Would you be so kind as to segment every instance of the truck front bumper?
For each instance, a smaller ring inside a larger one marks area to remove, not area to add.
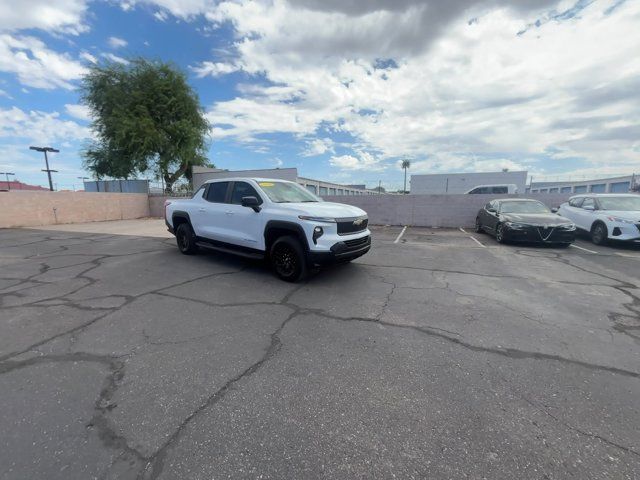
[[[371,237],[367,235],[368,236],[356,239],[337,242],[331,247],[329,251],[309,251],[309,263],[313,265],[325,265],[345,263],[366,254],[370,250],[371,244]]]

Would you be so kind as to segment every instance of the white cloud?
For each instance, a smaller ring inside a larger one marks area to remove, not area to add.
[[[102,53],[101,55],[102,57],[107,59],[112,62],[124,64],[125,65],[129,64],[128,60],[124,58],[111,53]]]
[[[145,4],[155,6],[181,19],[186,20],[191,19],[195,16],[203,13],[214,8],[215,0],[129,0],[125,2],[121,2],[121,7],[124,9],[129,10],[138,4]]]
[[[82,120],[87,121],[91,121],[92,119],[89,108],[87,106],[80,104],[65,104],[65,109],[68,114],[73,117]]]
[[[66,120],[61,120],[58,112],[50,112],[32,111],[26,112],[16,107],[0,109],[0,137],[21,138],[39,142],[48,143],[60,142],[70,140],[81,140],[90,137],[90,132],[88,128],[80,125],[74,121]]]
[[[47,48],[43,42],[36,38],[28,36],[13,36],[9,34],[0,34],[0,71],[16,74],[21,84],[29,87],[48,89],[61,88],[70,89],[74,88],[73,81],[79,79],[86,71],[85,67],[68,55],[55,52]]]
[[[238,55],[233,64],[250,74],[266,78],[272,85],[240,89],[238,98],[213,105],[208,113],[216,136],[251,140],[263,134],[286,132],[305,137],[317,137],[320,127],[354,137],[354,150],[378,152],[378,159],[405,157],[444,169],[483,168],[472,158],[474,154],[498,163],[525,158],[533,169],[537,158],[549,155],[560,164],[568,158],[582,159],[587,166],[622,165],[637,159],[640,146],[640,30],[640,3],[627,1],[608,13],[617,0],[602,0],[582,5],[578,15],[555,19],[565,5],[533,1],[503,2],[499,0],[446,2],[419,0],[373,0],[369,2],[328,0],[223,1],[206,15],[214,23],[230,22],[236,30]],[[332,166],[360,169],[365,160],[358,154],[334,156]],[[544,19],[537,28],[534,20]]]
[[[93,55],[87,52],[83,52],[78,56],[84,60],[89,62],[95,64],[98,62],[97,58]]]
[[[13,99],[13,98],[10,94],[5,91],[1,89],[0,90],[0,97],[5,97],[9,99]]]
[[[159,10],[154,13],[154,17],[159,21],[164,22],[168,19],[168,15],[165,11],[161,10]]]
[[[384,170],[386,166],[381,163],[381,159],[374,156],[368,152],[362,151],[358,151],[356,156],[351,155],[331,156],[329,163],[333,166],[343,170],[356,170],[379,171]]]
[[[58,0],[54,1],[46,0],[0,0],[0,30],[11,31],[34,28],[52,32],[68,33],[77,35],[89,29],[84,23],[84,18],[87,8],[87,2],[83,0]]]
[[[316,156],[324,154],[328,152],[331,153],[335,153],[334,144],[333,140],[330,138],[318,138],[307,142],[307,148],[302,152],[303,156]]]
[[[235,72],[240,68],[232,64],[226,63],[205,61],[198,65],[190,68],[192,69],[198,78],[202,78],[206,76],[218,77],[219,76]]]
[[[126,47],[128,44],[128,42],[121,38],[112,36],[108,38],[108,43],[110,47],[115,49],[120,48]]]

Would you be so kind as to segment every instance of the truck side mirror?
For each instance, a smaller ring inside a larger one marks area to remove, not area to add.
[[[242,197],[242,206],[252,208],[255,212],[259,212],[261,210],[258,199],[254,196],[244,196],[246,197]]]
[[[553,213],[557,213],[559,211],[559,207],[553,207],[552,209],[551,207],[551,212]]]

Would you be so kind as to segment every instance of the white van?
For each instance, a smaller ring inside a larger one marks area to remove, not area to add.
[[[499,184],[497,185],[479,185],[474,187],[466,192],[464,194],[518,194],[518,187],[514,184]]]

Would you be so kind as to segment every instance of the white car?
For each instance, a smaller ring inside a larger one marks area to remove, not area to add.
[[[558,214],[569,219],[575,223],[578,229],[588,232],[593,242],[598,245],[605,244],[609,240],[616,240],[640,243],[640,194],[584,194],[571,197],[568,202],[561,205],[558,210]]]
[[[498,184],[494,185],[480,185],[476,186],[469,190],[464,193],[466,194],[517,194],[518,190],[517,185],[513,184]]]
[[[282,180],[253,178],[226,178],[208,181],[200,187],[191,199],[174,199],[165,201],[165,221],[169,231],[175,235],[180,251],[185,254],[194,254],[199,247],[217,250],[257,259],[268,259],[279,278],[288,281],[296,281],[303,278],[309,266],[348,262],[368,252],[371,244],[367,213],[354,206],[324,201],[296,183]]]

